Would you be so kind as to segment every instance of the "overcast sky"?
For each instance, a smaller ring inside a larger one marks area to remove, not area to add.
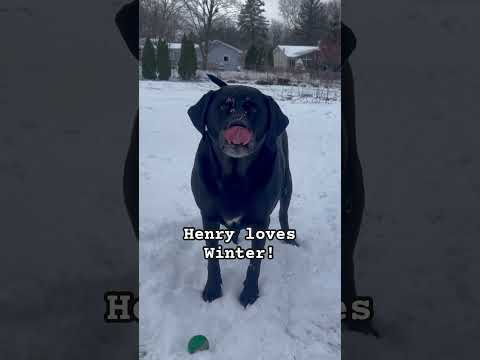
[[[281,17],[278,6],[278,0],[264,0],[265,2],[265,13],[264,13],[268,21],[269,20],[273,18],[277,20],[281,20]]]

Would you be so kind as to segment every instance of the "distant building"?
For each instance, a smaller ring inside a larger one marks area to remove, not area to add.
[[[214,40],[210,42],[208,60],[208,69],[215,70],[222,70],[235,71],[240,70],[242,62],[242,51],[227,43],[218,40]]]
[[[311,68],[316,63],[316,59],[318,59],[319,53],[319,47],[315,46],[297,46],[283,45],[279,45],[273,50],[274,68],[278,70],[289,71],[293,71],[299,59],[302,62],[306,69]]]
[[[226,70],[235,71],[240,69],[241,65],[242,51],[228,44],[218,40],[210,41],[208,61],[208,69],[213,70]],[[172,67],[176,68],[180,59],[181,43],[169,43],[169,55]],[[202,62],[202,57],[199,45],[195,43],[195,47],[197,58],[197,64],[200,69]],[[144,38],[139,40],[140,52],[140,56],[141,56],[145,42]],[[159,39],[152,39],[152,42],[155,48]]]

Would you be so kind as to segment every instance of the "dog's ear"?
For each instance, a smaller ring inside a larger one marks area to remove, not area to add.
[[[130,51],[135,58],[139,60],[139,0],[135,0],[122,7],[115,17],[115,22],[120,31],[120,32]]]
[[[350,56],[355,49],[356,48],[357,40],[352,30],[342,22],[341,25],[341,65],[343,66],[348,60]]]
[[[275,149],[276,141],[279,135],[285,130],[289,123],[289,119],[282,111],[276,102],[273,98],[265,95],[269,114],[269,127],[266,140],[268,146],[273,150]]]
[[[217,86],[222,87],[228,86],[229,85],[222,80],[215,76],[211,74],[207,74],[207,76],[211,81],[217,85]]]
[[[206,122],[206,118],[208,107],[213,97],[215,91],[211,90],[203,95],[201,99],[194,105],[189,108],[187,112],[193,124],[198,131],[203,134],[205,130]]]

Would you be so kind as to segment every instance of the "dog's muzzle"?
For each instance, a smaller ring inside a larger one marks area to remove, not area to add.
[[[249,130],[246,113],[242,112],[235,112],[231,117],[226,126],[223,132],[224,139],[227,144],[236,145],[241,145],[245,146],[249,144],[253,138],[253,133],[250,128]]]

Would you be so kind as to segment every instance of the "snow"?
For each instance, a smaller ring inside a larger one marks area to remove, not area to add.
[[[217,87],[209,82],[142,82],[140,86],[140,340],[140,358],[152,360],[176,360],[187,359],[210,360],[275,360],[340,359],[340,101],[325,103],[302,103],[281,100],[284,87],[258,86],[263,92],[274,97],[290,120],[288,129],[293,187],[293,195],[289,211],[291,227],[296,229],[299,248],[273,241],[275,259],[263,260],[259,283],[260,296],[256,303],[244,309],[238,301],[249,260],[221,260],[223,283],[223,297],[211,303],[205,303],[200,296],[206,279],[206,261],[202,251],[203,241],[182,241],[183,227],[190,226],[201,228],[201,219],[190,189],[190,176],[194,155],[201,136],[191,124],[186,112],[204,93]],[[191,355],[186,350],[188,339],[195,334],[204,334],[210,340],[210,350]],[[271,228],[279,228],[278,207],[272,216]],[[248,248],[243,232],[240,237],[242,247]]]
[[[168,47],[171,49],[176,49],[180,50],[181,48],[181,43],[168,43]],[[199,48],[199,45],[198,44],[194,44],[195,48]]]
[[[283,52],[284,52],[287,57],[298,57],[309,53],[319,49],[318,47],[314,46],[295,46],[279,45],[278,48]]]

